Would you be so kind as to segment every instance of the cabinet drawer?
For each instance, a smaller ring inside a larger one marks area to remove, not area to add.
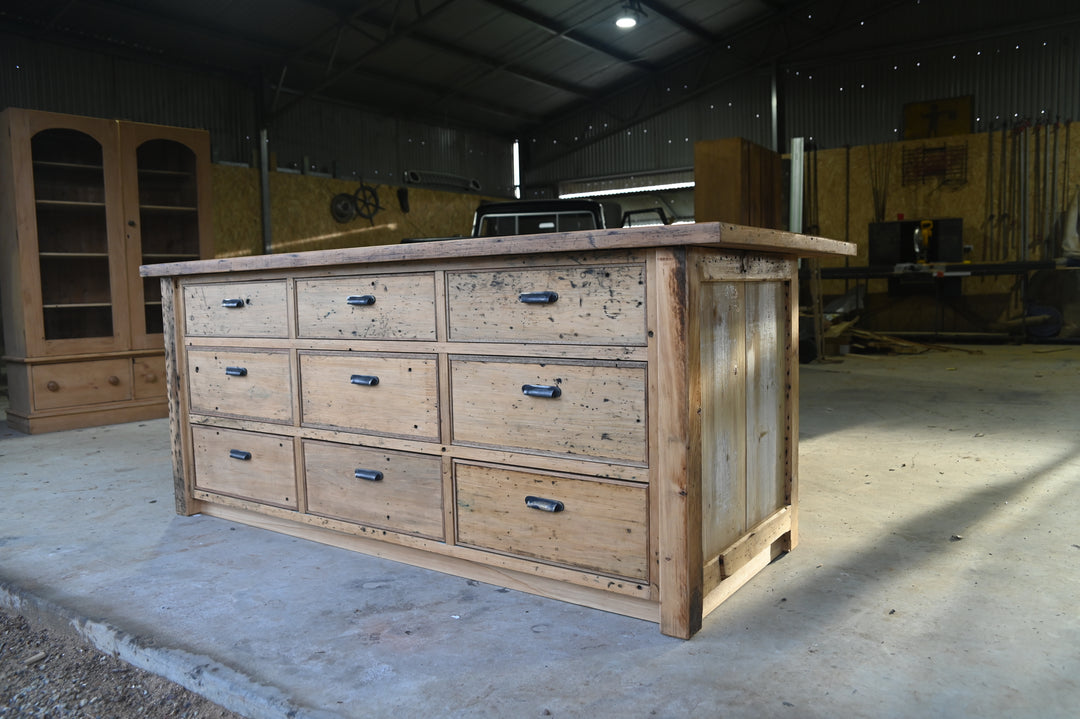
[[[439,441],[440,436],[437,359],[434,355],[374,354],[353,352],[341,353],[305,353],[299,356],[302,422],[306,425],[317,425],[369,433]]]
[[[34,365],[31,370],[34,407],[39,410],[130,400],[132,396],[131,375],[132,366],[130,357],[68,363]]]
[[[304,462],[308,512],[337,519],[443,540],[441,459],[437,457],[322,442],[304,441]]]
[[[502,341],[536,343],[623,345],[647,345],[647,328],[645,298],[645,268],[640,265],[614,265],[539,269],[447,272],[447,299],[449,311],[449,339],[456,341]]]
[[[192,433],[196,488],[292,509],[297,509],[293,440],[289,437],[204,426],[192,426]]]
[[[167,390],[165,360],[163,356],[134,357],[132,362],[133,376],[133,392],[136,399],[166,398]]]
[[[436,338],[435,320],[434,277],[432,273],[374,276],[360,276],[298,280],[296,284],[298,324],[298,336],[308,338],[338,338],[432,340]]]
[[[457,513],[456,543],[582,568],[641,581],[648,580],[647,492],[644,487],[606,483],[583,478],[568,478],[503,468],[457,464],[455,468],[455,489]]]
[[[183,290],[186,334],[191,336],[254,337],[288,338],[287,294],[285,280],[255,282],[237,282],[206,284],[185,284]]]
[[[190,391],[190,408],[191,412],[249,417],[285,423],[292,422],[292,386],[288,353],[283,351],[192,350],[187,353],[187,367]]]
[[[454,442],[481,446],[514,448],[578,456],[585,456],[643,464],[647,462],[646,394],[646,368],[640,363],[597,363],[536,362],[469,359],[453,359],[451,363],[452,435]],[[546,388],[555,396],[544,396]]]

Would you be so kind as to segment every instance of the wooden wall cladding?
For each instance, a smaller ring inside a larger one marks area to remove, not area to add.
[[[272,248],[275,253],[393,244],[410,237],[441,237],[470,234],[474,211],[488,197],[418,188],[408,188],[408,212],[403,211],[396,186],[365,183],[375,190],[380,208],[370,220],[358,216],[346,222],[336,221],[330,212],[331,200],[338,194],[354,194],[362,184],[357,181],[287,173],[271,172],[270,177]],[[256,168],[213,165],[215,251],[218,258],[261,254],[263,248],[259,173]]]

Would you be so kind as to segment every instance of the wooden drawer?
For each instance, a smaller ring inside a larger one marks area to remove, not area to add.
[[[608,362],[579,363],[462,358],[451,360],[451,386],[452,442],[478,446],[512,448],[646,464],[647,460],[646,392],[647,376],[645,364]],[[526,395],[525,386],[555,389],[558,396],[547,397]]]
[[[82,362],[34,365],[31,369],[31,379],[34,407],[39,410],[131,400],[132,396],[131,374],[132,368],[131,359],[126,357]]]
[[[308,338],[435,340],[436,336],[434,277],[432,273],[309,279],[296,281],[298,336]]]
[[[192,349],[187,352],[187,369],[189,380],[191,412],[256,418],[275,422],[292,423],[292,387],[289,354],[284,351],[252,351],[244,350]]]
[[[542,269],[447,272],[447,298],[449,313],[449,338],[454,341],[470,341],[618,345],[647,345],[647,329],[645,297],[645,269],[643,265],[613,265],[609,266],[578,266]]]
[[[315,514],[385,529],[413,534],[443,541],[441,458],[437,457],[315,441],[304,441],[304,465],[308,512]]]
[[[304,425],[322,426],[376,434],[439,441],[440,436],[437,359],[435,355],[385,354],[352,352],[324,353],[302,352],[299,356],[302,421]]]
[[[196,488],[291,509],[297,509],[293,440],[289,437],[204,426],[192,426],[192,437]]]
[[[648,580],[648,557],[647,490],[642,486],[608,483],[582,478],[567,478],[500,467],[457,464],[454,471],[457,514],[456,543],[644,581]]]
[[[167,391],[165,360],[164,356],[134,357],[132,361],[133,391],[135,399],[142,399],[165,398]]]
[[[237,282],[206,284],[185,284],[183,290],[186,334],[191,336],[252,337],[285,338],[289,337],[286,282],[282,280],[272,281]]]

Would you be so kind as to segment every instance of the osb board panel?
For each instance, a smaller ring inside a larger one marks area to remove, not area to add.
[[[262,246],[261,207],[258,170],[249,168],[211,164],[211,172],[214,245],[216,257],[230,257],[260,254]]]
[[[371,220],[358,216],[351,221],[340,223],[333,218],[330,211],[331,200],[338,193],[354,194],[360,186],[358,182],[283,173],[270,173],[273,249],[275,253],[395,244],[408,237],[437,237],[470,234],[474,212],[484,198],[474,195],[408,188],[408,214],[402,211],[397,195],[398,187],[369,184],[376,191],[379,207]]]
[[[272,248],[275,253],[330,249],[398,243],[404,238],[469,235],[476,207],[488,197],[408,187],[409,213],[402,211],[395,186],[375,185],[380,208],[371,221],[358,217],[342,224],[334,220],[330,212],[331,199],[338,193],[354,194],[361,184],[355,181],[277,172],[270,172]],[[259,169],[214,164],[212,168],[213,214],[216,257],[232,257],[263,254]]]

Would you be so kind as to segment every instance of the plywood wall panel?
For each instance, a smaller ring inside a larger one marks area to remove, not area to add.
[[[1026,259],[1054,259],[1044,252],[1044,216],[1035,211],[1040,199],[1037,184],[1053,179],[1053,167],[1057,168],[1056,198],[1050,212],[1063,213],[1080,189],[1080,129],[1075,122],[1006,132],[1006,164],[1002,167],[1002,131],[941,138],[807,152],[806,158],[807,190],[805,199],[810,233],[825,237],[849,241],[858,245],[856,258],[823,258],[822,266],[864,266],[868,259],[868,225],[876,219],[875,188],[884,196],[884,210],[879,219],[886,221],[959,217],[963,220],[964,244],[972,247],[966,258],[974,262],[1024,260],[1016,212],[1009,213],[1008,187],[1017,186],[1024,166],[1012,162],[1012,147],[1026,135],[1028,152],[1027,181],[1030,218]],[[965,180],[944,182],[932,178],[904,185],[903,151],[945,146],[963,148],[967,155]],[[964,295],[1008,295],[1014,291],[1015,276],[965,278]],[[841,281],[826,282],[826,295],[842,294],[846,285]],[[886,280],[872,280],[868,284],[869,293],[885,293]],[[1039,136],[1040,151],[1036,162],[1036,132]],[[1054,136],[1057,140],[1057,156],[1053,158]],[[1047,157],[1051,158],[1049,174],[1045,171]],[[1050,153],[1044,149],[1049,135]]]
[[[337,222],[330,213],[331,200],[339,193],[354,195],[361,185],[357,181],[288,173],[271,172],[270,179],[272,246],[274,252],[292,252],[399,243],[403,238],[469,235],[476,207],[487,198],[474,195],[408,187],[408,213],[403,210],[396,186],[370,184],[377,196],[379,208],[370,220],[359,216],[347,222]],[[259,171],[254,168],[214,165],[212,174],[215,250],[218,258],[261,254],[263,246],[261,198]]]

